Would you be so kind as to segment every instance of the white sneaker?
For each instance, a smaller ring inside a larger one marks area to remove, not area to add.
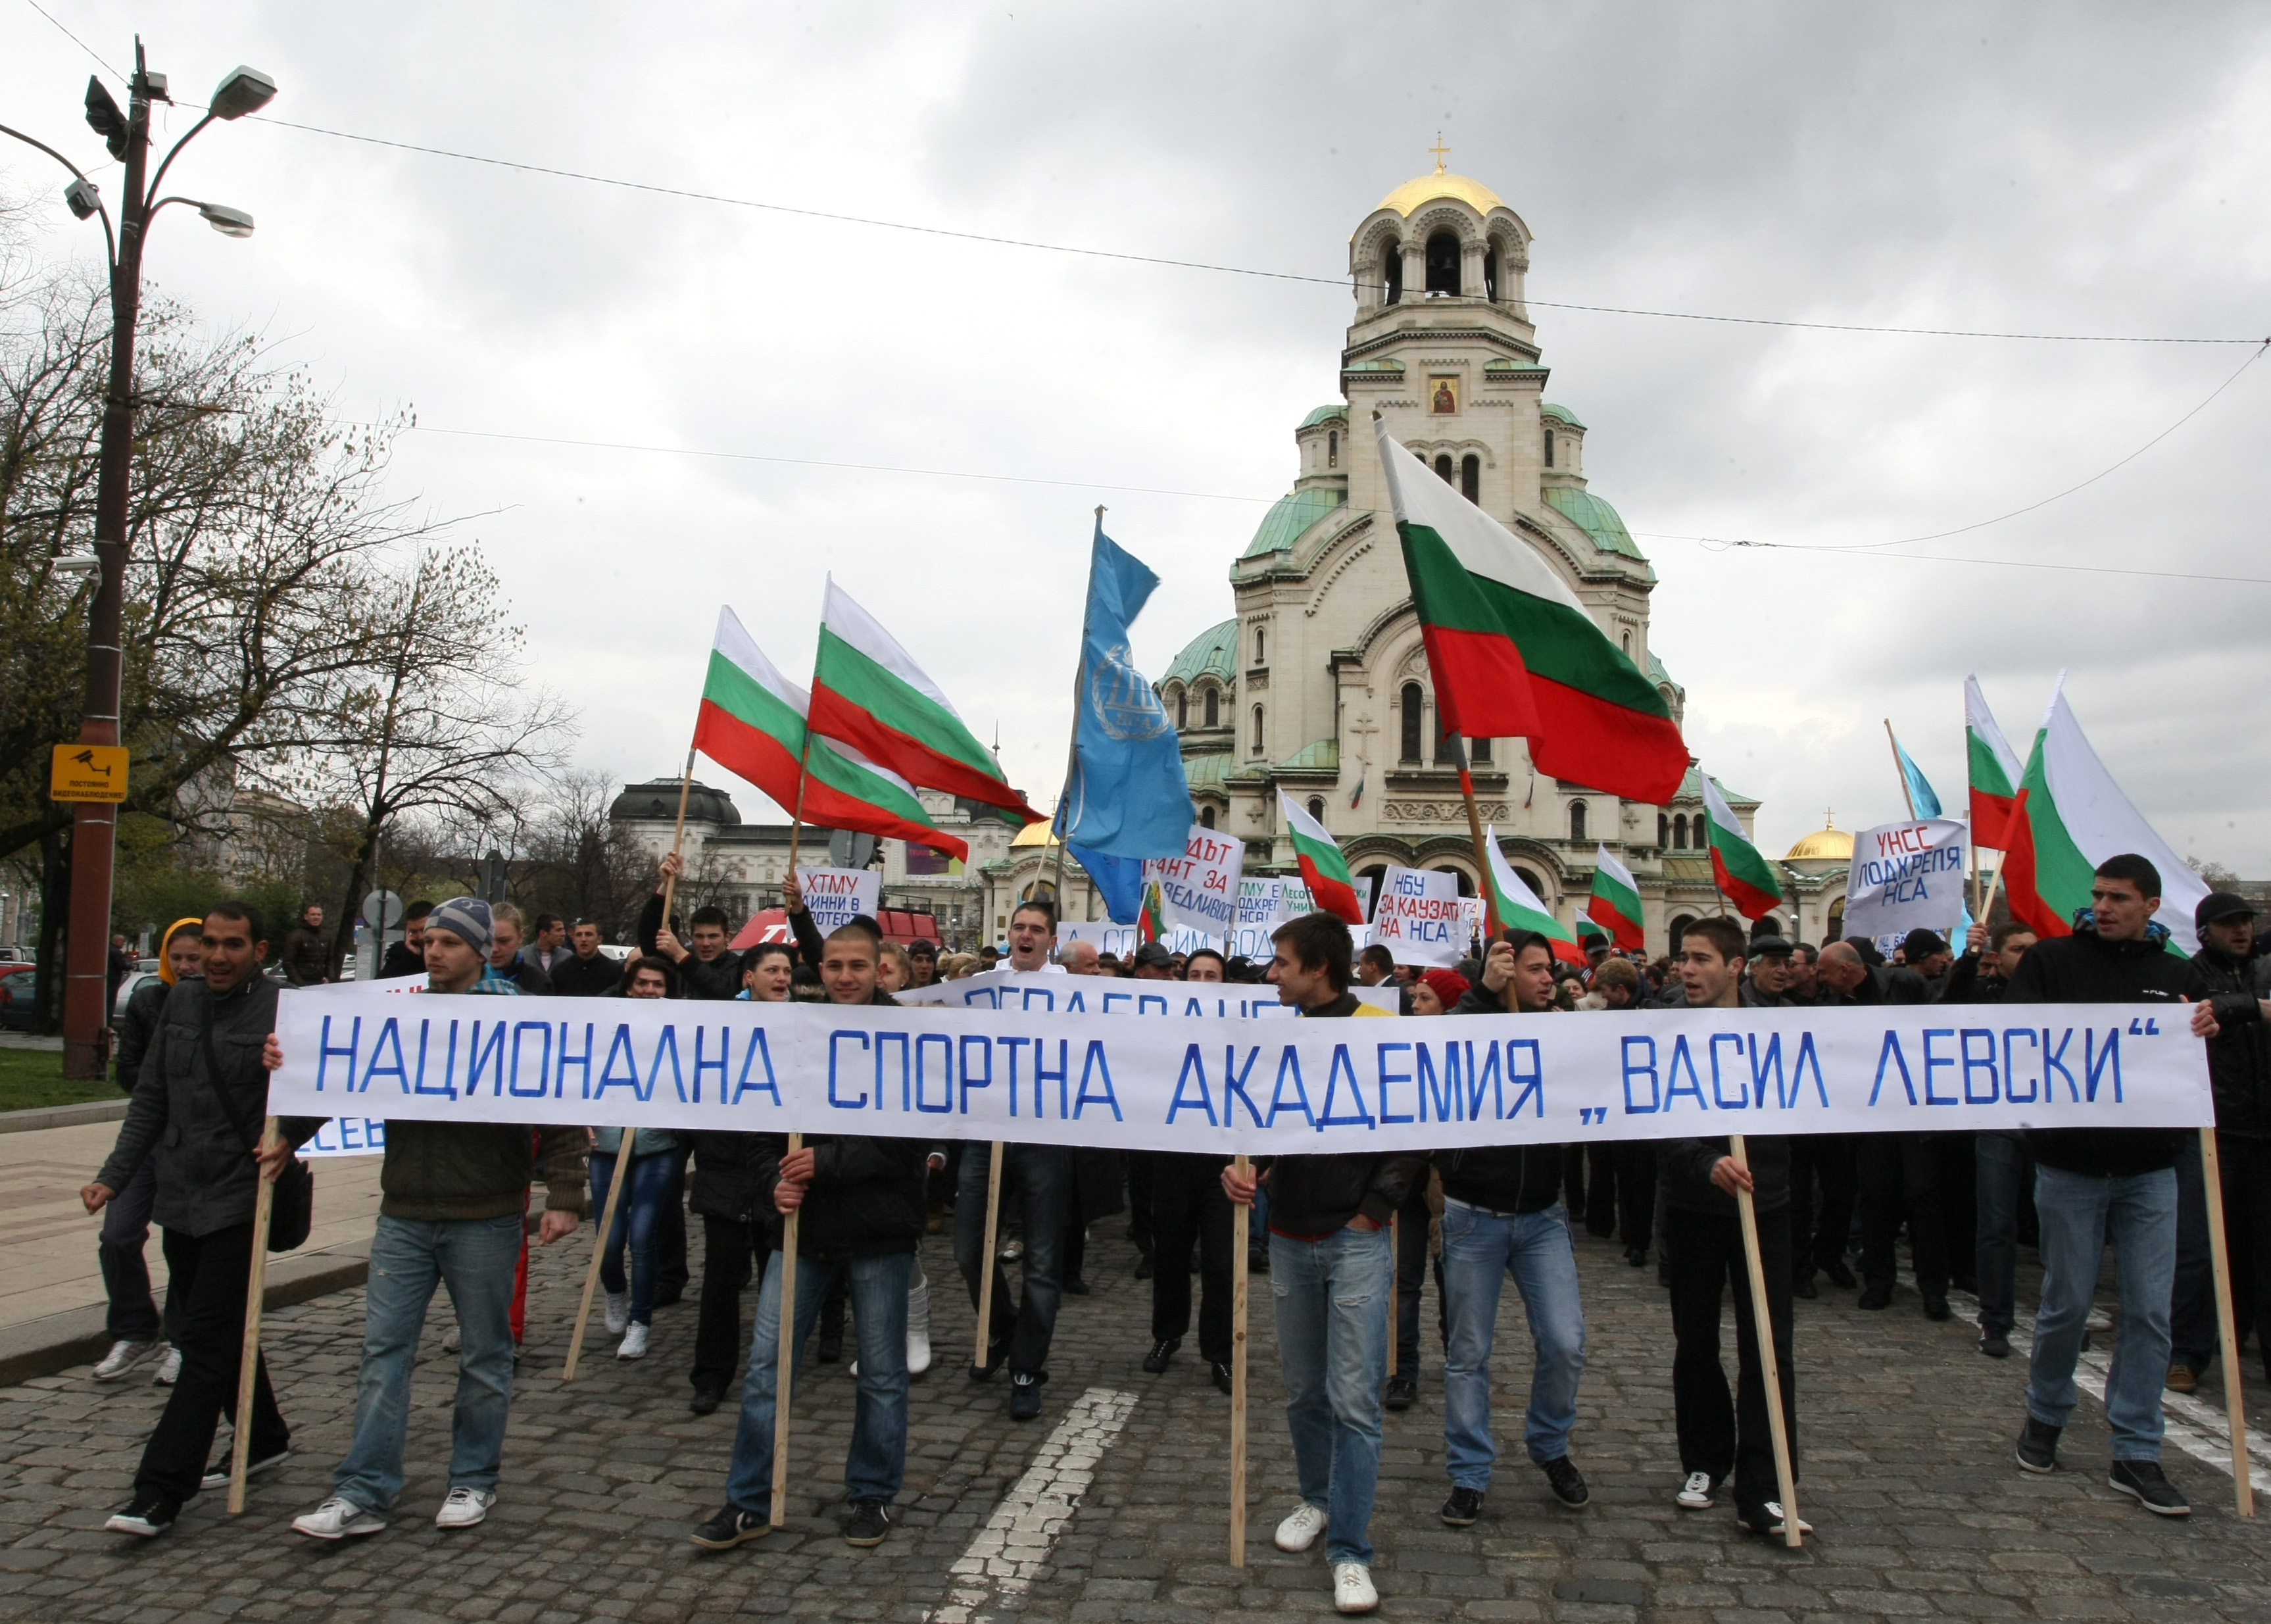
[[[639,1323],[631,1323],[625,1329],[622,1342],[616,1352],[617,1359],[627,1360],[643,1359],[648,1352],[649,1326]]]
[[[1676,1496],[1676,1505],[1684,1509],[1708,1509],[1713,1503],[1713,1481],[1709,1474],[1697,1471],[1688,1475],[1682,1488]]]
[[[386,1519],[337,1495],[326,1499],[315,1510],[294,1519],[293,1531],[310,1538],[331,1541],[370,1535],[385,1529]]]
[[[1367,1566],[1351,1561],[1334,1564],[1334,1594],[1336,1611],[1343,1614],[1369,1613],[1379,1606],[1379,1596],[1370,1579]]]
[[[444,1332],[442,1338],[442,1349],[447,1352],[459,1352],[462,1346],[462,1335],[460,1324],[453,1322]]]
[[[1304,1501],[1277,1526],[1274,1538],[1277,1548],[1290,1553],[1304,1552],[1312,1546],[1327,1524],[1328,1517],[1325,1510]]]
[[[153,1378],[153,1385],[170,1388],[178,1382],[182,1371],[183,1356],[179,1347],[168,1347]]]
[[[907,1310],[906,1360],[909,1378],[921,1376],[934,1362],[930,1337],[930,1310],[927,1282],[918,1260],[914,1281],[909,1290]]]
[[[225,1450],[215,1463],[211,1464],[200,1482],[200,1491],[205,1493],[225,1492],[230,1486],[233,1442],[231,1450]],[[248,1482],[273,1470],[290,1457],[291,1452],[288,1447],[268,1456],[249,1461],[246,1473]]]
[[[487,1511],[495,1500],[495,1493],[458,1486],[450,1490],[436,1517],[436,1527],[443,1530],[465,1529],[478,1525],[485,1520]]]
[[[1761,1526],[1755,1523],[1749,1524],[1754,1531],[1769,1536],[1780,1537],[1787,1534],[1784,1514],[1779,1502],[1767,1501],[1763,1507],[1765,1526]],[[1800,1517],[1798,1525],[1800,1535],[1810,1534],[1814,1531],[1812,1525]]]
[[[605,1301],[605,1323],[608,1333],[620,1336],[623,1334],[629,1322],[629,1293],[607,1292]]]
[[[159,1344],[153,1341],[130,1341],[123,1339],[115,1342],[104,1358],[95,1366],[92,1374],[96,1381],[108,1382],[120,1380],[134,1367],[156,1352]]]

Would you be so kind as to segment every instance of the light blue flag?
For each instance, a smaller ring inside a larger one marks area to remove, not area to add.
[[[1920,769],[1895,738],[1895,749],[1908,794],[1913,805],[1915,817],[1937,818],[1943,816],[1941,802]]]
[[[1074,771],[1056,812],[1055,831],[1097,880],[1115,920],[1132,920],[1140,903],[1140,863],[1145,859],[1182,855],[1195,817],[1175,729],[1154,689],[1129,657],[1128,628],[1158,584],[1158,577],[1103,533],[1099,518],[1093,540],[1076,722]],[[1118,859],[1135,871],[1135,884],[1124,884],[1125,870],[1101,859]]]

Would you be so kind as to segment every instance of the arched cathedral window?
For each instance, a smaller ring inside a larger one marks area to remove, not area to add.
[[[1399,760],[1409,763],[1418,763],[1422,756],[1424,698],[1422,688],[1417,682],[1408,682],[1402,687],[1400,697],[1400,740]]]
[[[1478,505],[1481,466],[1479,456],[1469,454],[1462,459],[1460,473],[1460,488],[1463,495],[1469,501]]]
[[[1429,236],[1426,250],[1426,292],[1430,294],[1458,295],[1461,292],[1462,247],[1456,233],[1448,230],[1439,230]]]
[[[1206,690],[1204,700],[1204,726],[1209,728],[1220,726],[1219,710],[1219,690],[1210,688]]]

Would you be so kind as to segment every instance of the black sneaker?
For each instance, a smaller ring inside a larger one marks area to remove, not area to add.
[[[1932,1322],[1946,1322],[1951,1317],[1952,1312],[1949,1303],[1944,1296],[1926,1296],[1923,1302],[1923,1310],[1925,1317]]]
[[[1143,1370],[1147,1373],[1156,1374],[1163,1374],[1168,1369],[1173,1354],[1180,1349],[1180,1337],[1158,1339],[1155,1342],[1142,1361]]]
[[[1984,1356],[1999,1360],[2008,1359],[2013,1350],[2007,1334],[2003,1332],[1987,1331],[1982,1333],[1979,1342],[1979,1352]]]
[[[1792,1290],[1794,1297],[1810,1300],[1818,1300],[1819,1292],[1814,1276],[1810,1273],[1794,1278]]]
[[[1417,1376],[1399,1371],[1387,1380],[1384,1395],[1384,1405],[1389,1411],[1401,1412],[1408,1410],[1416,1403],[1418,1396]]]
[[[973,1363],[969,1368],[970,1380],[980,1382],[990,1381],[1000,1367],[1009,1350],[1009,1341],[1005,1339],[990,1344],[987,1361],[983,1364]]]
[[[689,1407],[694,1415],[706,1415],[713,1412],[720,1406],[724,1395],[723,1389],[704,1387],[695,1389]]]
[[[1023,1421],[1036,1419],[1040,1412],[1039,1382],[1034,1374],[1024,1373],[1013,1373],[1011,1394],[1009,1407],[1010,1419]]]
[[[179,1508],[172,1501],[155,1496],[138,1493],[126,1507],[108,1518],[105,1525],[108,1531],[148,1538],[160,1534],[176,1520]]]
[[[832,1330],[823,1330],[818,1334],[816,1357],[820,1363],[834,1363],[841,1360],[843,1350],[843,1333],[840,1326]]]
[[[880,1546],[887,1537],[892,1524],[892,1507],[883,1500],[864,1499],[853,1501],[852,1516],[844,1527],[843,1536],[846,1543],[856,1547],[867,1548]]]
[[[1857,1302],[1857,1307],[1865,1310],[1880,1310],[1889,1307],[1893,1299],[1893,1288],[1891,1285],[1880,1282],[1873,1282],[1863,1290]]]
[[[767,1513],[747,1510],[728,1502],[711,1518],[696,1527],[689,1535],[691,1544],[706,1550],[725,1550],[765,1536],[771,1530]]]
[[[2062,1429],[2042,1422],[2029,1415],[2016,1446],[2016,1463],[2024,1470],[2039,1475],[2055,1471],[2057,1465],[2056,1453]]]
[[[1485,1497],[1484,1490],[1455,1486],[1438,1514],[1444,1523],[1455,1527],[1471,1526],[1480,1516]]]
[[[208,1493],[226,1491],[231,1481],[231,1456],[225,1454],[210,1467],[200,1481],[200,1491]],[[290,1457],[290,1450],[287,1447],[266,1456],[249,1461],[246,1474],[248,1481],[274,1469]]]
[[[1555,1496],[1564,1504],[1573,1507],[1582,1507],[1590,1501],[1590,1491],[1579,1470],[1566,1456],[1543,1464],[1541,1467]]]
[[[2159,1516],[2172,1517],[2188,1516],[2192,1509],[2180,1493],[2168,1481],[2157,1462],[2137,1460],[2118,1460],[2113,1462],[2108,1481],[2110,1487],[2135,1498],[2145,1509]]]
[[[1061,1289],[1063,1294],[1085,1297],[1091,1293],[1091,1286],[1082,1278],[1076,1276],[1063,1281]]]
[[[1229,1363],[1221,1361],[1211,1361],[1210,1365],[1210,1372],[1214,1383],[1220,1391],[1226,1396],[1232,1392],[1232,1374]]]
[[[1858,1282],[1851,1270],[1841,1259],[1825,1265],[1822,1271],[1834,1286],[1842,1289],[1852,1289]]]
[[[1266,1248],[1248,1248],[1248,1267],[1250,1274],[1269,1274],[1270,1266],[1270,1253]]]
[[[1623,1258],[1628,1266],[1638,1268],[1645,1266],[1648,1261],[1648,1248],[1635,1245],[1626,1247]]]

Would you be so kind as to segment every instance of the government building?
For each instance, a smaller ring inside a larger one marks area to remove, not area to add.
[[[1248,873],[1298,872],[1277,799],[1282,790],[1329,829],[1358,875],[1377,877],[1392,863],[1456,875],[1463,894],[1477,894],[1475,861],[1449,741],[1443,737],[1374,438],[1375,412],[1396,439],[1541,555],[1684,720],[1685,691],[1649,646],[1655,570],[1612,504],[1588,486],[1587,425],[1575,410],[1547,399],[1550,373],[1523,296],[1533,236],[1524,221],[1483,183],[1445,169],[1440,146],[1436,169],[1396,189],[1358,224],[1348,246],[1355,307],[1340,359],[1341,399],[1312,410],[1292,430],[1296,474],[1228,568],[1228,616],[1195,635],[1153,683],[1176,725],[1198,820],[1245,841]],[[1560,920],[1574,925],[1590,890],[1597,846],[1605,842],[1640,882],[1650,950],[1667,951],[1673,926],[1720,909],[1705,846],[1701,783],[1693,769],[1670,805],[1642,805],[1537,772],[1521,739],[1469,741],[1479,808],[1513,867]],[[1043,824],[978,843],[960,873],[896,840],[883,843],[885,905],[927,898],[969,943],[1000,938],[1016,900],[1052,890],[1059,855]],[[1800,842],[1782,868],[1788,905],[1763,925],[1818,942],[1841,907],[1851,838],[1829,828]],[[1101,909],[1076,863],[1064,862],[1067,915],[1098,918]],[[786,843],[722,829],[719,845],[768,868],[757,849]],[[1718,786],[1748,831],[1759,803],[1724,782]]]

